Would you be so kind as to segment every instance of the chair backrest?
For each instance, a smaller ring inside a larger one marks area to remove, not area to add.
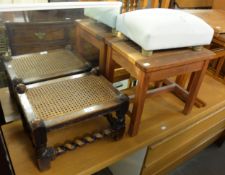
[[[170,1],[172,0],[151,0],[151,3],[149,3],[149,0],[140,0],[140,2],[137,0],[123,0],[123,6],[122,11],[123,13],[128,11],[132,11],[140,8],[140,9],[143,8],[169,8],[170,4]]]
[[[175,4],[180,8],[208,8],[212,7],[213,1],[214,0],[175,0]],[[225,0],[221,0],[223,1]]]
[[[225,1],[223,0],[213,0],[213,9],[221,9],[225,10]]]

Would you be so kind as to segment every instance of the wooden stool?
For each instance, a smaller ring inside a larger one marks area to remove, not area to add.
[[[90,19],[85,19],[81,20],[77,20],[76,31],[76,43],[77,51],[82,54],[82,48],[81,39],[83,39],[88,42],[92,44],[94,46],[99,49],[99,67],[100,71],[104,76],[105,74],[105,68],[107,64],[107,44],[106,39],[112,39],[116,38],[116,33],[114,33],[113,29],[103,24],[99,23],[94,20]],[[122,80],[127,79],[130,77],[128,73],[123,69],[119,68],[115,70],[115,74],[113,82],[116,82]]]
[[[16,85],[20,83],[27,84],[25,85],[34,83],[48,80],[69,75],[77,74],[89,71],[91,70],[91,65],[79,56],[66,49],[58,49],[56,50],[47,51],[36,53],[26,54],[24,55],[14,56],[6,58],[4,63],[6,72],[9,80],[9,86],[11,95],[13,95],[13,90]]]
[[[121,41],[112,42],[108,49],[110,54],[108,54],[108,63],[106,72],[108,80],[112,80],[113,75],[113,71],[115,63],[119,64],[124,68],[134,77],[138,80],[138,83],[135,91],[135,95],[131,97],[134,98],[134,103],[133,108],[131,112],[131,121],[129,133],[132,137],[137,134],[141,119],[145,99],[147,96],[151,96],[165,92],[171,91],[178,97],[186,102],[183,112],[185,114],[189,114],[196,100],[197,95],[201,85],[202,81],[210,59],[211,59],[215,56],[214,53],[206,49],[203,49],[198,51],[194,51],[191,49],[178,49],[163,51],[154,52],[153,56],[144,56],[141,54],[139,46],[135,45],[133,42],[120,40]],[[186,73],[193,73],[193,80],[188,83],[190,88],[189,92],[180,87],[178,84],[170,82],[167,78],[183,74]],[[166,79],[165,84],[167,85],[156,89],[148,90],[149,86],[149,82],[154,82]]]
[[[129,103],[128,97],[122,94],[118,91],[102,76],[98,76],[92,73],[86,73],[84,74],[74,75],[39,83],[29,85],[19,84],[16,87],[18,100],[24,114],[22,118],[24,127],[31,137],[36,151],[39,170],[44,170],[50,168],[50,161],[54,159],[57,156],[67,151],[72,150],[94,141],[110,135],[116,140],[120,139],[123,135],[125,130],[125,115],[128,109]],[[48,132],[54,129],[61,128],[72,123],[75,123],[101,116],[106,116],[110,124],[110,128],[104,130],[87,136],[86,137],[67,142],[59,146],[49,146],[47,143],[47,132]]]

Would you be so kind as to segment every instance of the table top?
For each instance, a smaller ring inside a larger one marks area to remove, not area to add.
[[[130,41],[121,41],[117,42],[112,42],[112,46],[113,50],[114,50],[127,58],[126,60],[131,63],[136,65],[141,69],[146,72],[151,71],[155,71],[168,68],[170,67],[188,64],[195,62],[196,62],[209,59],[213,59],[215,55],[214,53],[208,50],[203,48],[201,51],[194,51],[190,48],[186,48],[167,50],[156,51],[150,56],[143,56],[141,53],[140,49],[137,45]]]
[[[104,39],[106,37],[113,37],[112,30],[112,28],[108,27],[108,26],[91,19],[80,19],[82,20],[77,20],[78,26],[85,30],[91,34],[96,36],[96,37],[100,39]]]
[[[225,10],[214,9],[212,10],[185,10],[185,11],[197,16],[201,18],[209,24],[215,31],[217,33],[222,34],[220,33],[225,33]]]
[[[9,75],[9,76],[12,81],[15,77],[16,78],[22,79],[23,83],[28,84],[36,82],[40,82],[44,80],[52,79],[52,78],[81,73],[91,69],[91,66],[86,63],[88,62],[78,55],[66,49],[54,49],[56,50],[51,50],[42,52],[38,52],[27,54],[15,56],[13,56],[11,60],[6,62],[5,63],[6,70]]]
[[[30,141],[24,132],[20,121],[18,121],[2,126],[2,130],[16,175],[48,175],[77,174],[82,175],[91,174],[114,163],[137,150],[146,146],[158,143],[160,141],[180,132],[189,126],[194,125],[197,121],[204,120],[213,116],[212,113],[219,110],[225,112],[225,97],[224,85],[210,77],[206,76],[201,89],[199,96],[202,100],[207,101],[208,105],[204,108],[198,108],[194,107],[192,113],[186,116],[182,114],[183,104],[180,100],[170,93],[152,97],[151,99],[147,99],[145,105],[139,134],[134,137],[130,137],[126,134],[122,140],[116,142],[109,139],[101,140],[74,151],[69,152],[55,159],[51,164],[51,169],[42,173],[38,171],[34,161],[34,149],[33,149]],[[81,136],[84,134],[96,129],[96,126],[101,127],[105,127],[106,121],[102,118],[100,118],[95,120],[70,126],[70,127],[50,132],[48,136],[49,140],[49,144],[61,143],[65,140],[73,138],[76,136]],[[161,129],[165,125],[165,130]],[[130,122],[127,119],[127,124]]]

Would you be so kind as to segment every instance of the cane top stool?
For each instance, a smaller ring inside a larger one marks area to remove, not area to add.
[[[54,50],[40,52],[16,56],[13,56],[4,62],[7,74],[8,74],[10,81],[14,81],[20,83],[29,84],[42,81],[64,76],[69,75],[81,73],[92,70],[90,64],[83,59],[79,56],[66,49],[58,49]]]
[[[51,159],[60,154],[84,145],[84,144],[93,142],[98,139],[100,139],[106,135],[113,134],[113,139],[119,139],[122,137],[125,130],[125,115],[128,109],[129,102],[128,97],[124,95],[117,90],[102,76],[95,75],[92,71],[84,74],[74,75],[38,83],[28,85],[18,84],[16,88],[18,100],[24,114],[22,118],[25,130],[31,135],[37,154],[38,165],[41,171],[49,168]],[[67,125],[78,122],[101,116],[106,116],[110,124],[111,128],[106,130],[102,133],[96,133],[90,136],[75,141],[71,141],[68,143],[59,147],[47,147],[47,132],[57,128],[61,128]]]

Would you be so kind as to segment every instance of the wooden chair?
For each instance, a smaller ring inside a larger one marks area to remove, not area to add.
[[[157,0],[151,0],[151,4],[149,6],[149,1],[147,0],[141,0],[140,3],[140,7],[143,8],[148,8],[146,7],[154,8],[169,8],[170,6],[170,4],[171,0],[161,0],[163,1]]]
[[[123,13],[128,11],[132,11],[137,9],[148,8],[159,8],[157,7],[165,8],[169,8],[170,4],[170,1],[172,0],[162,0],[160,3],[160,0],[152,0],[150,5],[148,0],[141,0],[139,6],[138,5],[138,0],[123,0],[123,4],[122,11]]]

